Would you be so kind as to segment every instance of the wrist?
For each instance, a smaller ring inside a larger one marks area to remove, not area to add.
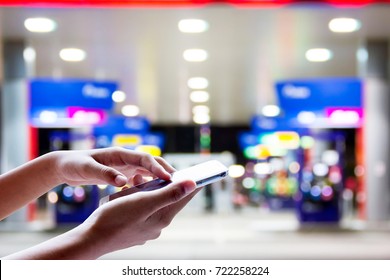
[[[41,157],[42,162],[43,160],[44,169],[46,170],[45,174],[45,178],[44,180],[49,186],[53,187],[61,184],[64,182],[62,174],[61,169],[59,166],[60,155],[63,151],[54,151],[46,154]]]

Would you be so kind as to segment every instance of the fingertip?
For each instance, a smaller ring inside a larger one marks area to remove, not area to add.
[[[193,181],[189,180],[182,183],[184,184],[182,185],[184,189],[186,195],[187,194],[192,193],[196,188],[196,183]]]
[[[116,185],[118,186],[122,186],[126,184],[127,182],[127,178],[123,175],[120,174],[116,176],[114,180]]]

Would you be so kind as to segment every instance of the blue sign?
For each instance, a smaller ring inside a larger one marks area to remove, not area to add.
[[[101,109],[111,110],[113,107],[112,93],[117,89],[117,83],[113,82],[99,82],[91,80],[65,79],[54,80],[52,79],[35,79],[30,81],[30,105],[33,110],[39,108],[55,108],[59,109],[74,106],[86,108]]]
[[[103,123],[109,110],[113,108],[114,104],[112,98],[112,94],[117,88],[116,82],[100,82],[89,80],[67,79],[54,80],[52,79],[35,79],[30,81],[30,124],[37,127],[66,127],[91,126]]]
[[[127,134],[134,133],[141,134],[147,132],[150,128],[150,124],[146,117],[138,116],[140,117],[135,117],[113,116],[109,116],[104,125],[94,127],[94,135],[105,135],[111,137],[117,134]]]
[[[336,108],[340,107],[359,108],[363,108],[362,93],[362,83],[360,79],[356,78],[319,78],[315,79],[290,80],[277,82],[276,87],[279,105],[284,112],[288,114],[304,111],[322,111],[330,107]]]

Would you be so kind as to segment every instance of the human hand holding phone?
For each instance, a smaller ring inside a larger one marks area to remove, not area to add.
[[[195,182],[197,188],[199,188],[217,181],[221,180],[226,177],[228,173],[228,169],[220,162],[216,160],[211,160],[192,166],[188,168],[177,171],[173,173],[170,180],[166,180],[158,178],[150,181],[139,184],[102,198],[100,201],[100,205],[117,198],[135,193],[141,191],[150,191],[162,188],[167,186],[168,184],[184,180],[191,180]],[[139,181],[141,180],[138,176],[135,181]]]

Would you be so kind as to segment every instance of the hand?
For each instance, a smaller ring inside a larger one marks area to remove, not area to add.
[[[116,186],[122,186],[129,182],[134,175],[158,177],[165,180],[170,180],[170,174],[176,170],[163,159],[159,157],[153,157],[149,154],[116,147],[117,148],[110,148],[81,151],[61,151],[55,152],[57,155],[55,174],[60,177],[62,182],[71,185],[96,184],[108,184]]]
[[[118,198],[103,205],[97,209],[80,225],[71,230],[35,246],[5,257],[5,259],[47,259],[52,260],[63,259],[67,260],[76,259],[96,259],[108,253],[134,246],[143,244],[149,240],[156,239],[161,233],[162,229],[169,225],[178,212],[182,209],[199,190],[195,188],[195,182],[191,181],[184,181],[172,183],[165,187],[154,191],[140,192],[130,195]]]
[[[99,251],[98,256],[114,251],[145,243],[146,241],[158,238],[160,236],[162,229],[169,225],[178,212],[182,209],[199,190],[194,191],[196,186],[194,181],[184,181],[173,183],[161,189],[145,192],[141,192],[118,198],[103,205],[96,210],[81,226],[87,228],[87,233],[86,238],[91,242],[92,247]]]

